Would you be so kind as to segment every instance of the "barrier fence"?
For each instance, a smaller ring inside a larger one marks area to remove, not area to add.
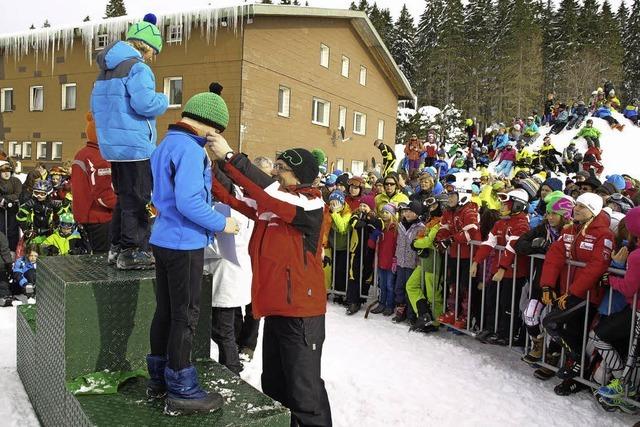
[[[444,313],[448,308],[454,312],[454,322],[443,324],[447,327],[472,337],[476,337],[485,332],[485,322],[492,320],[492,333],[498,333],[504,319],[501,315],[501,294],[506,293],[504,286],[510,286],[508,342],[507,348],[520,354],[527,354],[532,347],[532,339],[525,325],[525,316],[519,301],[516,307],[516,296],[527,289],[526,303],[532,300],[534,277],[542,272],[536,270],[536,260],[544,261],[546,255],[538,254],[529,255],[529,271],[524,282],[518,285],[518,253],[514,256],[512,278],[504,278],[495,284],[495,300],[488,301],[487,288],[492,285],[489,260],[485,258],[476,273],[484,275],[481,279],[472,277],[469,270],[476,249],[483,242],[471,241],[469,258],[462,259],[458,245],[456,257],[450,257],[447,252],[439,255],[432,249],[427,249],[427,257],[420,257],[416,268],[420,270],[420,285],[425,298],[429,295],[426,288],[425,273],[432,262],[431,299],[429,303],[435,321],[440,313],[434,312],[440,294]],[[349,287],[357,289],[360,300],[378,301],[380,296],[379,288],[386,285],[378,282],[378,243],[375,249],[371,274],[367,277],[363,277],[368,270],[364,266],[367,243],[364,239],[364,229],[359,230],[359,249],[351,250],[351,232],[343,233],[343,244],[346,238],[346,250],[337,250],[335,243],[339,233],[333,228],[331,283],[328,292],[333,298],[349,296]],[[595,389],[608,383],[599,384],[584,376],[591,326],[595,307],[590,304],[591,291],[587,291],[580,352],[580,375],[573,380]],[[552,311],[551,307],[543,307],[540,312],[539,325],[542,336],[542,358],[535,364],[555,372],[565,365],[567,355],[563,344],[557,366],[549,360],[548,345],[554,340],[543,326],[543,319]],[[633,296],[627,360],[633,367],[637,362],[638,334],[636,305],[638,293]],[[586,263],[568,260],[566,280],[557,295],[566,293],[576,269],[585,267]],[[640,410],[640,403],[629,395],[628,381],[625,385],[624,401]],[[359,256],[358,275],[350,274],[350,267],[357,251]],[[494,260],[499,264],[506,247],[495,245]],[[525,335],[523,345],[514,346],[516,328]],[[608,315],[612,315],[613,288],[609,286]],[[479,299],[475,303],[480,305],[480,309],[474,306],[474,289],[481,283]],[[607,272],[624,277],[625,270],[609,268]],[[461,263],[465,263],[464,269],[469,277],[461,277]],[[466,309],[462,306],[465,299],[460,292],[466,287]],[[486,319],[487,310],[493,310],[493,319]],[[583,305],[579,304],[567,310],[580,310]],[[608,379],[608,369],[605,365],[603,379]],[[450,262],[455,262],[455,271],[450,271]],[[448,296],[453,306],[447,306]],[[344,275],[344,282],[336,274]],[[447,283],[454,277],[456,283]],[[372,277],[371,286],[366,281]],[[474,317],[474,308],[479,317]],[[464,321],[461,328],[458,320]],[[344,272],[336,271],[344,267]]]

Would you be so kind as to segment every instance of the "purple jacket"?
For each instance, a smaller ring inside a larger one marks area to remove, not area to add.
[[[500,154],[500,161],[508,160],[509,161],[515,162],[516,158],[516,150],[512,148],[511,150],[504,149]]]

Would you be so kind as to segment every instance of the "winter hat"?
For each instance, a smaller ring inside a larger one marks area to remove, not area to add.
[[[365,183],[364,179],[360,177],[354,176],[355,177],[351,177],[348,181],[348,186],[354,186],[358,187],[363,188],[365,187]]]
[[[376,207],[375,204],[374,197],[370,195],[367,195],[360,198],[360,204],[366,204],[371,210],[375,211]]]
[[[336,185],[340,184],[346,188],[349,186],[348,181],[349,181],[349,177],[348,174],[344,173],[341,174],[337,176]]]
[[[424,173],[428,173],[430,175],[434,178],[436,178],[437,172],[437,171],[434,167],[430,166],[425,168],[424,168],[422,172]]]
[[[635,207],[629,211],[626,215],[625,220],[625,224],[627,229],[633,236],[640,237],[640,207]]]
[[[531,178],[526,178],[524,179],[520,179],[517,184],[517,188],[518,187],[525,190],[528,195],[530,200],[534,200],[537,193],[539,191],[540,185],[535,179]]]
[[[404,203],[400,204],[399,209],[399,211],[406,210],[410,210],[417,214],[417,215],[421,215],[423,210],[423,206],[419,201],[415,200],[408,203],[409,204]]]
[[[129,29],[126,36],[126,40],[138,40],[143,42],[155,51],[156,54],[161,53],[163,42],[161,34],[157,26],[156,27],[157,19],[154,14],[149,13],[144,16],[143,21],[133,24]]]
[[[342,204],[346,203],[345,202],[345,197],[343,192],[339,190],[334,190],[329,196],[329,201],[336,200]]]
[[[395,216],[397,212],[397,209],[395,204],[391,203],[386,203],[381,209],[382,211],[386,211],[390,213],[393,216]]]
[[[324,182],[321,182],[326,186],[332,186],[336,184],[337,176],[333,174],[330,174],[325,178]]]
[[[580,183],[580,185],[586,185],[591,186],[593,191],[594,191],[602,185],[601,181],[597,179],[594,175],[590,175],[586,180]]]
[[[521,129],[520,125],[519,124],[515,124],[513,127],[514,130],[516,131],[520,131]]]
[[[585,178],[586,179],[590,178],[591,174],[590,176],[589,172],[583,170],[578,172],[575,175],[575,177],[580,177],[580,176]]]
[[[595,193],[598,194],[602,195],[609,196],[615,193],[617,191],[616,190],[613,183],[608,182],[606,182],[603,184],[595,190]]]
[[[91,112],[87,112],[86,115],[86,121],[87,121],[85,130],[86,136],[88,140],[94,142],[98,142],[96,129],[95,122],[94,120]]]
[[[4,160],[0,160],[0,171],[4,172],[6,171],[10,171],[12,170],[11,165],[8,161]]]
[[[227,126],[229,121],[229,115],[227,105],[220,95],[223,88],[218,82],[212,82],[209,87],[209,92],[205,92],[199,93],[191,97],[187,102],[182,113],[182,117],[187,117],[217,129],[219,132],[223,132]]]
[[[303,148],[294,148],[283,151],[276,159],[281,160],[287,164],[292,170],[295,176],[297,177],[301,184],[306,185],[313,183],[319,172],[319,167],[316,159],[311,152]]]
[[[610,175],[606,176],[606,182],[613,184],[615,188],[618,192],[624,190],[626,186],[626,184],[625,180],[621,175],[615,174],[614,175]]]
[[[575,202],[573,198],[564,194],[562,191],[554,191],[546,196],[544,200],[546,204],[546,213],[553,213],[557,214],[561,216],[567,221],[571,219],[574,206],[575,206]]]
[[[542,185],[546,185],[548,187],[553,191],[555,191],[562,190],[563,186],[562,182],[560,179],[551,177],[545,180]]]
[[[580,204],[584,205],[587,209],[591,211],[594,217],[598,215],[602,211],[603,205],[603,199],[598,195],[594,193],[585,193],[581,195],[576,199],[576,204],[580,203]]]

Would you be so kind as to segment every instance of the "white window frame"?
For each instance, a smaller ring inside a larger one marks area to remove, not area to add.
[[[0,112],[9,112],[13,111],[13,88],[4,88],[0,89]],[[11,92],[11,105],[7,106],[5,102],[5,96],[6,92]]]
[[[349,78],[350,66],[350,60],[348,56],[342,55],[341,66],[341,75],[346,78]]]
[[[344,172],[344,159],[340,158],[337,158],[336,161],[336,166],[335,168]]]
[[[330,50],[329,46],[325,45],[326,44],[321,43],[320,48],[320,65],[326,68],[329,68],[330,56]]]
[[[343,106],[339,106],[339,118],[338,131],[339,129],[344,128],[345,133],[346,131],[347,111],[347,107]]]
[[[330,102],[320,98],[314,97],[312,103],[312,123],[318,125],[322,126],[327,127],[329,126],[330,118]],[[323,121],[317,120],[318,114],[318,110],[319,104],[322,104],[323,112]]]
[[[52,142],[51,147],[51,160],[62,160],[62,147],[63,143],[59,141],[55,141],[57,142]],[[58,147],[59,147],[60,155],[58,156],[54,156],[55,152],[56,152]]]
[[[21,144],[16,141],[10,141],[9,144],[9,151],[8,155],[11,157],[20,158],[22,158],[22,144]]]
[[[32,142],[30,141],[25,141],[23,142],[22,143],[22,153],[21,158],[24,159],[31,159],[32,157]]]
[[[290,117],[290,106],[291,88],[281,85],[280,84],[278,91],[278,116],[288,118]]]
[[[183,25],[181,24],[173,24],[168,26],[167,31],[167,40],[166,38],[167,43],[177,43],[182,42],[183,30]]]
[[[171,81],[180,81],[183,83],[183,76],[172,76],[164,78],[164,93],[167,97],[169,101],[169,105],[168,108],[181,108],[182,103],[176,104],[177,103],[172,103],[172,99],[170,91],[171,91]],[[184,89],[182,85],[182,94],[184,94]]]
[[[364,161],[358,160],[352,160],[351,163],[351,172],[353,176],[361,176],[364,172]]]
[[[384,138],[384,129],[385,125],[384,120],[380,119],[378,121],[378,125],[377,138],[381,140],[385,139]]]
[[[30,95],[30,111],[44,111],[44,87],[41,85],[35,85],[30,87],[29,91]],[[34,91],[39,88],[42,92],[42,104],[41,109],[38,109],[34,108],[34,96],[35,92]]]
[[[365,66],[361,65],[360,68],[359,80],[359,84],[363,86],[366,86],[367,74],[367,69]]]
[[[362,135],[366,135],[366,115],[367,114],[356,111],[354,112],[353,129],[353,133],[355,134]],[[357,126],[358,121],[358,117],[360,117],[360,127]]]
[[[95,42],[94,49],[97,50],[103,50],[109,43],[109,36],[106,32],[102,34],[97,34],[95,38]]]
[[[65,84],[61,84],[61,106],[62,110],[75,110],[77,105],[77,84],[75,83],[63,83]],[[66,103],[66,93],[69,87],[74,87],[75,89],[74,103],[73,107],[69,107]]]
[[[37,142],[37,147],[36,154],[37,160],[47,160],[48,156],[47,147],[47,142],[45,141],[39,141],[41,142]]]

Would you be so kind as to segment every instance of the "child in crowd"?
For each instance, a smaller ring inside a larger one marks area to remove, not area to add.
[[[381,217],[383,224],[382,230],[375,230],[371,233],[369,241],[369,246],[375,248],[376,241],[378,244],[378,284],[380,291],[379,304],[370,312],[376,314],[382,313],[385,316],[389,316],[394,313],[395,294],[394,290],[396,277],[395,272],[395,254],[398,234],[397,209],[394,204],[389,203],[382,206]]]
[[[349,254],[348,250],[349,246],[349,223],[351,216],[351,211],[349,207],[346,203],[344,193],[339,190],[334,190],[329,197],[329,206],[332,222],[329,234],[329,244],[332,249],[333,279],[334,291],[341,293],[335,297],[334,302],[342,302],[346,299],[341,294],[346,295],[348,278]]]
[[[50,182],[45,180],[35,182],[31,199],[21,205],[16,218],[24,235],[24,241],[26,245],[33,243],[39,245],[53,232],[55,215],[58,215],[63,207],[63,203],[59,200],[52,200],[51,196],[53,189]]]
[[[11,272],[13,280],[12,283],[12,290],[14,295],[23,294],[29,297],[35,295],[36,289],[36,274],[37,262],[39,255],[38,248],[34,245],[29,245],[25,251],[25,255],[17,259],[13,265]]]
[[[90,249],[87,241],[78,230],[74,217],[71,213],[64,213],[60,215],[58,228],[41,243],[41,252],[45,255],[58,255],[62,256],[67,255],[81,255],[90,253]]]

